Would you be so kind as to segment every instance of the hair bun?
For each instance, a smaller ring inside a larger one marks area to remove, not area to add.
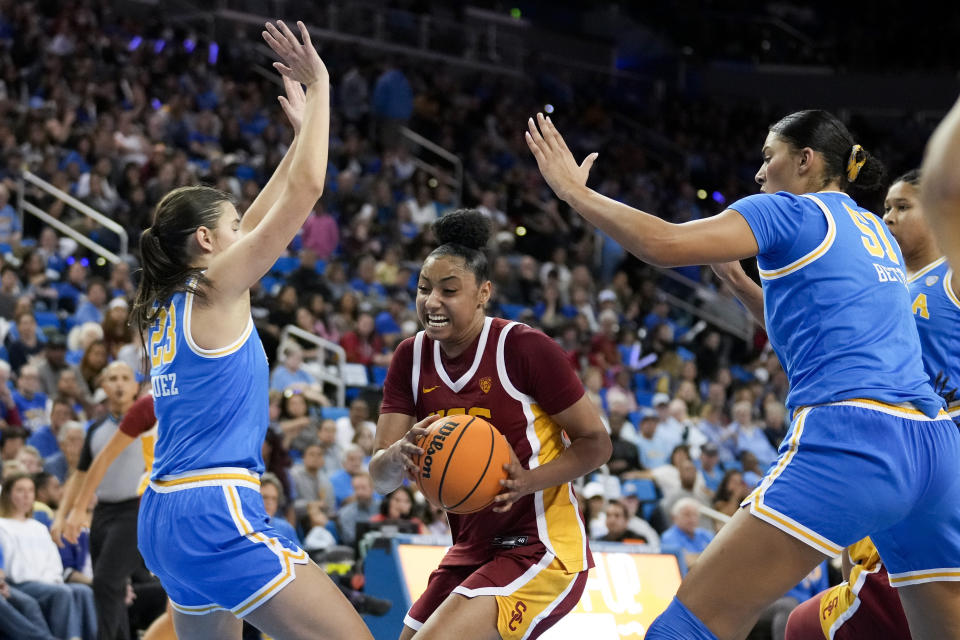
[[[476,209],[458,209],[439,218],[432,225],[433,230],[440,245],[451,243],[460,245],[475,250],[483,250],[488,243],[491,233],[490,223],[486,216]]]

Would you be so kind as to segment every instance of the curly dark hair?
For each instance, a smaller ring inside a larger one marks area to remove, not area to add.
[[[434,222],[432,228],[440,244],[428,257],[455,256],[463,259],[467,269],[474,273],[478,283],[481,284],[489,279],[489,262],[484,251],[491,234],[490,221],[477,209],[460,209],[445,215]]]

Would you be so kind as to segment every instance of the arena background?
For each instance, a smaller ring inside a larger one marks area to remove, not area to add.
[[[891,178],[919,165],[925,141],[958,93],[955,44],[960,12],[934,15],[891,1],[858,4],[772,2],[514,3],[230,1],[0,1],[0,249],[4,263],[0,294],[0,338],[10,399],[2,407],[4,472],[44,468],[64,482],[77,461],[50,409],[58,396],[71,406],[70,420],[86,425],[106,411],[97,376],[109,360],[122,359],[139,369],[139,347],[126,319],[137,277],[138,239],[160,197],[173,187],[200,182],[225,189],[243,210],[280,160],[292,135],[275,98],[282,89],[259,34],[266,19],[304,20],[331,74],[333,106],[328,187],[305,231],[253,292],[254,316],[274,372],[268,468],[281,482],[280,512],[318,561],[345,586],[378,638],[395,638],[404,612],[444,546],[444,520],[420,501],[414,506],[415,527],[396,522],[345,533],[340,510],[351,501],[353,467],[344,470],[340,456],[356,443],[367,457],[392,347],[417,329],[412,307],[418,266],[434,246],[428,222],[458,207],[480,207],[495,225],[490,251],[496,291],[488,313],[530,323],[558,339],[626,448],[616,469],[606,467],[577,483],[602,559],[580,608],[548,638],[577,637],[578,629],[608,629],[624,638],[638,637],[676,588],[688,557],[657,539],[670,526],[669,505],[689,493],[704,505],[703,527],[712,530],[731,506],[714,495],[719,478],[704,478],[699,444],[687,440],[706,491],[652,480],[637,433],[644,415],[683,432],[720,425],[762,431],[773,448],[785,432],[786,379],[761,330],[707,268],[657,269],[641,264],[552,197],[521,139],[526,118],[539,111],[549,113],[578,157],[600,152],[589,182],[603,193],[676,222],[709,216],[758,189],[753,182],[767,125],[796,109],[823,108],[840,115],[866,149],[885,161]],[[336,420],[337,442],[324,446],[324,473],[335,492],[324,500],[299,494],[303,449],[319,436],[324,420]],[[637,517],[651,530],[638,545],[605,542],[604,501],[632,497]],[[739,470],[747,486],[761,469],[763,451],[743,448],[721,454],[719,471]],[[37,341],[21,338],[20,320],[26,313],[39,327]],[[25,365],[39,368],[39,386],[23,373]],[[757,639],[772,634],[769,620],[753,631]],[[295,394],[307,398],[305,415],[292,406]],[[837,567],[824,566],[826,581],[837,582]],[[130,614],[134,633],[150,623]],[[74,383],[60,381],[63,369],[76,371]]]

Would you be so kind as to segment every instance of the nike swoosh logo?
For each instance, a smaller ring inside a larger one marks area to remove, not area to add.
[[[439,385],[428,388],[422,388],[422,392],[426,394],[427,393],[429,393],[438,388]]]

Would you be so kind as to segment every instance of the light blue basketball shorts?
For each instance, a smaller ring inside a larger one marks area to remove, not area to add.
[[[891,405],[872,400],[849,400],[799,409],[773,463],[756,489],[742,503],[752,514],[829,556],[838,557],[845,547],[869,535],[879,551],[894,587],[941,580],[960,580],[960,431],[944,411],[933,420],[911,406]]]
[[[193,471],[152,481],[141,499],[138,524],[138,545],[147,566],[160,580],[175,609],[181,613],[199,615],[219,610],[229,611],[238,617],[245,616],[267,601],[295,578],[294,565],[309,562],[306,553],[270,526],[260,493],[258,476],[244,468],[218,468]]]

